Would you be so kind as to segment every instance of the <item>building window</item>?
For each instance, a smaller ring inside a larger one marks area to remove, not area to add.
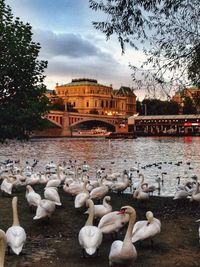
[[[89,101],[86,102],[86,107],[89,107]]]
[[[106,108],[108,108],[108,101],[106,99]]]
[[[95,107],[97,107],[97,100],[95,100]]]
[[[101,103],[101,107],[104,108],[104,101],[102,99]]]
[[[76,102],[73,102],[73,106],[75,107],[76,106]]]

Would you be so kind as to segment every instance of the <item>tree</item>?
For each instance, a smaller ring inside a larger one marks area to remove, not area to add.
[[[94,108],[90,110],[89,113],[90,114],[99,114],[98,110],[95,108]]]
[[[44,120],[42,118],[47,111],[49,102],[47,97],[43,94],[46,92],[46,86],[42,83],[45,77],[43,73],[47,65],[47,61],[40,61],[37,59],[40,51],[40,44],[32,41],[32,29],[29,24],[25,24],[18,18],[13,18],[11,8],[5,4],[4,0],[1,0],[0,5],[0,85],[0,139],[3,140],[7,138],[16,138],[23,139],[28,137],[33,130],[40,129],[44,126]]]
[[[134,49],[142,49],[148,59],[139,67],[131,65],[133,72],[133,80],[137,82],[140,89],[144,83],[148,90],[156,89],[155,85],[159,85],[164,93],[169,97],[170,91],[174,85],[179,85],[187,86],[191,81],[196,84],[200,84],[200,40],[199,36],[200,30],[199,17],[200,9],[199,0],[187,1],[189,0],[103,0],[99,1],[95,0],[90,0],[90,7],[96,11],[102,11],[106,16],[106,21],[93,22],[94,27],[103,32],[109,39],[112,35],[116,35],[120,43],[123,52],[125,52],[126,44],[130,44]]]
[[[144,99],[140,104],[140,106],[138,102],[138,107],[140,107],[140,110],[136,110],[138,111],[140,115],[174,115],[179,114],[179,107],[177,103],[172,101],[162,101],[158,99]]]
[[[197,110],[191,98],[189,97],[185,97],[184,100],[183,105],[183,109],[182,113],[185,114],[196,114]]]

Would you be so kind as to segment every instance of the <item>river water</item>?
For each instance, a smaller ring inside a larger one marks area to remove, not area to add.
[[[96,168],[104,168],[109,172],[121,172],[125,169],[128,170],[139,167],[139,173],[142,173],[149,185],[157,185],[156,179],[161,176],[162,172],[165,172],[164,178],[164,182],[161,188],[160,196],[174,196],[175,188],[177,184],[177,176],[181,176],[181,183],[191,180],[192,175],[200,176],[200,137],[140,137],[132,140],[111,140],[100,138],[87,138],[33,139],[27,142],[20,142],[12,141],[6,144],[0,144],[0,163],[8,159],[12,160],[16,160],[20,159],[20,164],[23,166],[27,160],[32,164],[34,159],[40,160],[35,168],[35,171],[43,171],[46,164],[51,161],[58,163],[63,161],[76,160],[77,164],[82,165],[85,160],[90,167],[90,175],[94,177]],[[132,171],[134,183],[139,181],[138,175],[138,171]]]

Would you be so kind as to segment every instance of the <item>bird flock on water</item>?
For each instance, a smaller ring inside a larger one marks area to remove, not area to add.
[[[30,209],[35,212],[32,220],[50,220],[57,207],[62,205],[60,198],[59,191],[62,190],[67,194],[71,196],[75,209],[82,209],[87,218],[85,224],[80,230],[78,234],[78,241],[84,258],[98,256],[104,235],[110,234],[114,240],[110,248],[108,260],[110,266],[114,265],[131,266],[133,262],[137,259],[136,242],[149,239],[153,245],[153,238],[161,232],[161,221],[155,217],[152,211],[146,211],[146,220],[136,221],[136,210],[129,203],[114,212],[111,203],[111,199],[110,192],[114,192],[120,196],[129,189],[134,200],[146,202],[155,191],[159,192],[164,183],[164,176],[168,173],[162,172],[160,177],[155,178],[157,184],[149,185],[145,180],[141,170],[153,166],[149,164],[140,168],[140,164],[122,172],[109,172],[104,168],[96,168],[96,172],[95,177],[90,177],[90,166],[84,161],[81,165],[71,161],[56,164],[52,161],[46,164],[43,172],[36,172],[34,170],[39,160],[34,160],[32,164],[28,162],[22,167],[19,161],[8,160],[0,164],[0,175],[1,183],[0,188],[3,196],[8,195],[12,196],[12,202],[13,224],[6,231],[0,230],[0,267],[4,266],[5,253],[7,248],[9,254],[14,253],[19,256],[26,241],[26,233],[24,229],[20,224],[17,207],[18,203],[17,191],[19,187],[25,187],[25,198]],[[174,200],[186,198],[189,201],[196,201],[200,202],[200,193],[198,177],[194,175],[186,182],[182,184],[180,176],[176,177],[177,183]],[[123,240],[117,240],[117,233],[127,224],[127,229]],[[45,189],[42,196],[34,190],[34,186],[39,184]],[[161,163],[155,163],[154,165],[160,169]],[[177,167],[183,162],[178,162]],[[136,175],[139,180],[135,181]]]

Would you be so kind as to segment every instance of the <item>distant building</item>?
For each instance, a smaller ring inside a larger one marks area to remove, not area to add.
[[[198,98],[200,98],[200,88],[196,87],[192,87],[190,88],[186,88],[182,90],[177,92],[172,98],[172,101],[176,102],[182,107],[183,107],[185,98],[188,97],[194,102],[192,103],[195,103],[195,99]],[[198,110],[198,107],[197,108]]]
[[[108,86],[100,84],[94,79],[89,79],[81,78],[79,79],[72,79],[72,82],[62,85],[56,84],[56,96],[62,99],[64,103],[72,106],[80,113],[97,113],[100,115],[123,115],[128,116],[132,115],[136,113],[136,97],[132,90],[128,87],[122,87],[118,90],[113,90],[112,85]]]

